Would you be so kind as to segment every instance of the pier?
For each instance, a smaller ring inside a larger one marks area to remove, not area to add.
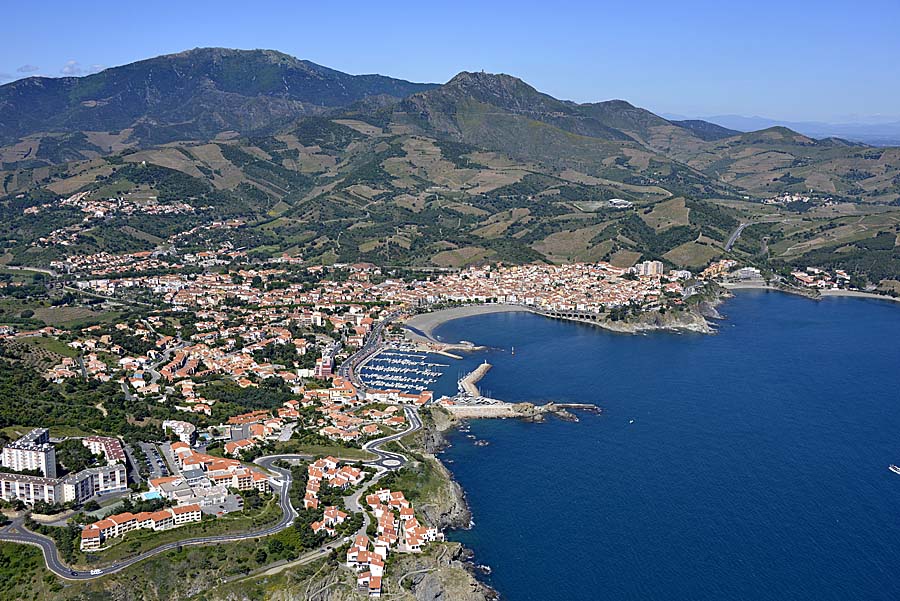
[[[515,404],[502,402],[491,404],[471,405],[467,404],[463,405],[444,405],[443,408],[456,417],[460,419],[503,418],[516,418],[521,417],[521,413],[516,410]]]
[[[477,368],[462,378],[458,382],[458,388],[460,393],[474,397],[479,397],[480,393],[477,384],[491,368],[493,366],[486,361]]]
[[[484,397],[473,397],[462,393],[454,397],[441,399],[438,404],[458,419],[509,418],[525,419],[532,421],[543,421],[548,414],[552,414],[561,419],[568,421],[579,421],[577,416],[573,414],[568,410],[575,410],[598,414],[602,412],[601,408],[593,404],[585,403],[555,403],[551,402],[541,405],[526,402],[520,403],[512,403]]]
[[[554,406],[561,409],[571,409],[583,411],[597,414],[601,413],[601,409],[596,405],[588,403],[553,403]]]

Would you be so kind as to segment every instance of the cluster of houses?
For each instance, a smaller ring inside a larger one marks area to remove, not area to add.
[[[253,285],[253,281],[277,279],[286,273],[282,268],[241,269],[230,273],[212,273],[195,276],[179,274],[111,279],[82,280],[79,284],[105,294],[115,294],[121,289],[147,288],[173,306],[215,315],[219,327],[205,328],[198,324],[199,332],[192,337],[198,344],[196,349],[185,349],[191,356],[204,354],[203,363],[215,371],[214,362],[229,363],[239,352],[229,352],[228,340],[242,340],[245,345],[268,341],[274,344],[287,344],[295,341],[282,339],[266,330],[265,324],[294,323],[321,326],[328,324],[345,335],[348,346],[360,346],[377,318],[373,302],[410,307],[445,301],[476,302],[498,302],[528,305],[547,310],[599,311],[601,307],[657,303],[664,293],[663,285],[681,279],[679,274],[660,274],[657,266],[651,265],[647,274],[638,278],[625,277],[628,270],[603,262],[560,265],[482,266],[412,282],[399,279],[372,281],[378,268],[366,264],[334,266],[330,269],[348,269],[349,277],[345,279],[322,279],[312,287],[298,282],[269,290]],[[225,307],[231,304],[230,312],[252,317],[250,324],[223,328],[227,315]],[[327,270],[320,266],[306,268],[312,274]],[[253,316],[239,305],[253,307]],[[227,344],[212,344],[219,339]]]
[[[189,523],[201,521],[202,517],[201,507],[196,503],[167,508],[153,512],[142,512],[135,514],[128,512],[112,515],[106,518],[85,526],[81,533],[81,541],[80,546],[83,551],[96,551],[102,549],[109,539],[123,536],[132,530],[145,529],[156,531],[166,530],[184,525]]]
[[[419,523],[412,506],[402,491],[392,491],[388,489],[381,489],[366,496],[366,503],[377,521],[377,538],[372,542],[366,535],[359,535],[348,550],[346,557],[346,565],[356,570],[358,589],[372,597],[380,597],[385,562],[391,549],[401,553],[420,552],[425,543],[444,540],[444,536],[437,528],[424,526]]]
[[[280,415],[275,418],[269,410],[258,410],[230,417],[227,423],[232,440],[225,443],[224,450],[226,455],[237,457],[244,451],[254,447],[271,436],[281,431],[285,424],[285,418]],[[286,402],[283,409],[290,407]]]
[[[725,275],[728,273],[738,265],[737,261],[730,259],[723,259],[712,263],[697,276],[701,279],[708,280]]]
[[[425,543],[443,539],[443,534],[434,527],[427,527],[420,524],[415,516],[414,509],[402,491],[392,491],[388,489],[381,489],[366,497],[366,503],[376,518],[378,538],[376,544],[385,543],[388,548],[395,547],[400,552],[419,552]]]
[[[318,509],[319,505],[318,495],[323,481],[332,487],[344,490],[358,485],[365,479],[365,474],[361,469],[350,466],[340,466],[338,460],[330,456],[315,461],[308,466],[308,477],[303,504],[305,509]]]
[[[353,544],[347,552],[346,565],[357,571],[357,585],[359,592],[367,593],[371,597],[380,597],[382,592],[382,580],[385,568],[385,562],[388,552],[388,547],[382,544],[372,547],[368,536],[362,534],[356,536]]]
[[[336,536],[335,526],[344,522],[347,518],[348,514],[338,509],[334,506],[328,506],[324,511],[322,520],[311,523],[312,530],[317,533],[324,532],[329,536]]]
[[[54,382],[59,383],[67,379],[77,377],[82,375],[82,367],[75,358],[69,357],[63,357],[60,363],[49,369],[45,375],[45,378]],[[109,374],[107,365],[94,352],[84,356],[82,360],[84,374],[90,377],[103,382],[109,381],[111,378]]]
[[[281,432],[288,423],[296,422],[300,419],[302,409],[313,407],[322,415],[315,424],[305,424],[306,427],[314,427],[319,434],[337,442],[354,443],[382,433],[381,426],[393,429],[403,428],[407,421],[400,406],[393,404],[381,409],[365,406],[372,403],[395,403],[421,406],[432,400],[432,392],[427,390],[416,393],[407,393],[397,390],[370,389],[361,394],[349,380],[339,376],[332,376],[329,388],[313,389],[300,388],[298,392],[302,398],[287,400],[274,414],[266,410],[258,410],[231,417],[223,427],[228,431],[230,439],[225,445],[225,455],[237,457],[245,450],[251,449]]]

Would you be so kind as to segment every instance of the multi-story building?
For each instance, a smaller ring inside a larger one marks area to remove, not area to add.
[[[140,529],[150,529],[156,531],[164,530],[180,526],[189,523],[202,521],[202,514],[199,504],[190,504],[165,509],[154,512],[144,512],[136,514],[128,512],[112,515],[107,518],[86,526],[81,533],[81,549],[86,551],[99,550],[107,539],[122,536],[133,530]]]
[[[15,441],[4,447],[2,455],[2,462],[5,467],[15,471],[38,470],[47,478],[56,478],[57,472],[55,451],[49,440],[49,430],[42,428],[33,430]]]
[[[196,439],[196,428],[192,423],[176,420],[165,420],[162,424],[163,431],[166,432],[172,431],[178,437],[180,441],[188,445],[192,445]]]
[[[96,436],[82,438],[82,444],[90,450],[92,454],[98,455],[102,454],[105,458],[108,464],[119,463],[125,463],[126,459],[126,455],[121,443],[117,438]]]
[[[635,273],[640,276],[649,276],[662,275],[664,271],[664,266],[662,262],[658,261],[645,261],[634,266]]]
[[[67,476],[61,480],[62,486],[62,502],[74,502],[79,503],[93,496],[125,491],[128,487],[126,467],[118,462],[110,465],[85,469],[79,472]]]
[[[314,372],[314,377],[318,379],[329,379],[333,374],[333,359],[328,356],[324,356],[316,360]]]
[[[171,508],[173,515],[175,527],[186,523],[197,522],[202,519],[202,515],[200,507],[198,504],[190,504]]]
[[[59,478],[52,478],[14,474],[0,473],[0,498],[8,501],[19,500],[32,505],[37,501],[43,501],[50,504],[60,504],[70,502],[80,503],[96,495],[108,494],[127,490],[127,474],[125,465],[116,463],[112,465],[90,468]]]
[[[51,504],[61,503],[62,491],[57,479],[19,474],[0,473],[0,498],[7,501],[20,500],[27,504],[33,504],[37,501],[42,501]]]

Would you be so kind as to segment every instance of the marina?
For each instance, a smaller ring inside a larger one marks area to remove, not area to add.
[[[382,389],[399,390],[406,392],[421,392],[436,382],[444,374],[448,364],[434,361],[428,353],[417,352],[412,348],[400,345],[387,347],[381,351],[376,353],[359,368],[359,377],[366,386]]]

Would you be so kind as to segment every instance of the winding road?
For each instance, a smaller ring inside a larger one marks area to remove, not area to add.
[[[279,482],[273,482],[279,489],[279,502],[283,515],[276,525],[260,530],[237,534],[190,538],[165,544],[130,558],[122,560],[109,566],[87,571],[73,570],[62,561],[52,539],[30,531],[24,527],[22,517],[15,520],[8,526],[0,530],[0,540],[37,546],[41,548],[48,568],[62,578],[69,580],[89,580],[118,572],[141,561],[173,549],[185,546],[204,545],[245,540],[275,534],[290,526],[298,515],[290,500],[291,475],[289,470],[270,466],[267,468],[280,474],[283,479]]]
[[[279,459],[307,459],[305,455],[270,455],[256,459],[255,463],[280,475],[271,481],[278,492],[282,516],[278,523],[264,529],[235,534],[190,538],[165,544],[114,564],[88,571],[73,570],[60,559],[54,540],[26,529],[23,518],[17,518],[10,524],[0,529],[0,541],[33,545],[41,548],[47,568],[63,579],[77,581],[89,580],[116,573],[141,561],[179,547],[205,545],[234,542],[276,534],[291,526],[298,514],[291,501],[290,494],[292,479],[290,471],[273,465]],[[423,425],[415,408],[406,406],[405,411],[409,424],[408,429],[366,443],[363,448],[377,457],[365,464],[376,467],[379,476],[388,470],[397,470],[408,462],[407,458],[401,454],[382,450],[381,445],[397,440],[420,429]],[[309,561],[319,555],[339,545],[332,541],[306,554],[296,561]],[[359,493],[351,502],[359,509]]]
[[[276,534],[291,526],[298,514],[291,501],[290,494],[292,479],[290,471],[274,466],[275,461],[282,459],[308,459],[300,455],[270,455],[256,459],[255,463],[282,476],[271,481],[278,491],[282,516],[278,523],[268,528],[244,533],[190,538],[165,544],[140,554],[105,567],[98,568],[88,571],[74,570],[61,561],[54,540],[24,528],[24,518],[17,518],[11,523],[0,529],[0,541],[33,545],[41,548],[47,567],[59,577],[69,580],[80,581],[89,580],[116,573],[143,560],[180,547],[234,542]],[[422,422],[415,407],[405,406],[404,410],[409,424],[406,430],[364,443],[363,449],[377,457],[365,463],[377,468],[376,480],[387,471],[398,470],[409,461],[403,454],[381,449],[382,445],[398,440],[422,428]],[[383,329],[396,317],[397,313],[392,313],[376,325],[363,346],[340,366],[339,374],[359,385],[358,378],[354,372],[354,367],[369,357],[380,348]],[[336,546],[333,541],[284,566],[308,561]],[[348,509],[360,511],[359,492],[347,500]],[[179,339],[175,347],[166,350],[159,361],[168,360],[169,355],[183,344]],[[158,379],[157,363],[151,369],[151,373]]]

